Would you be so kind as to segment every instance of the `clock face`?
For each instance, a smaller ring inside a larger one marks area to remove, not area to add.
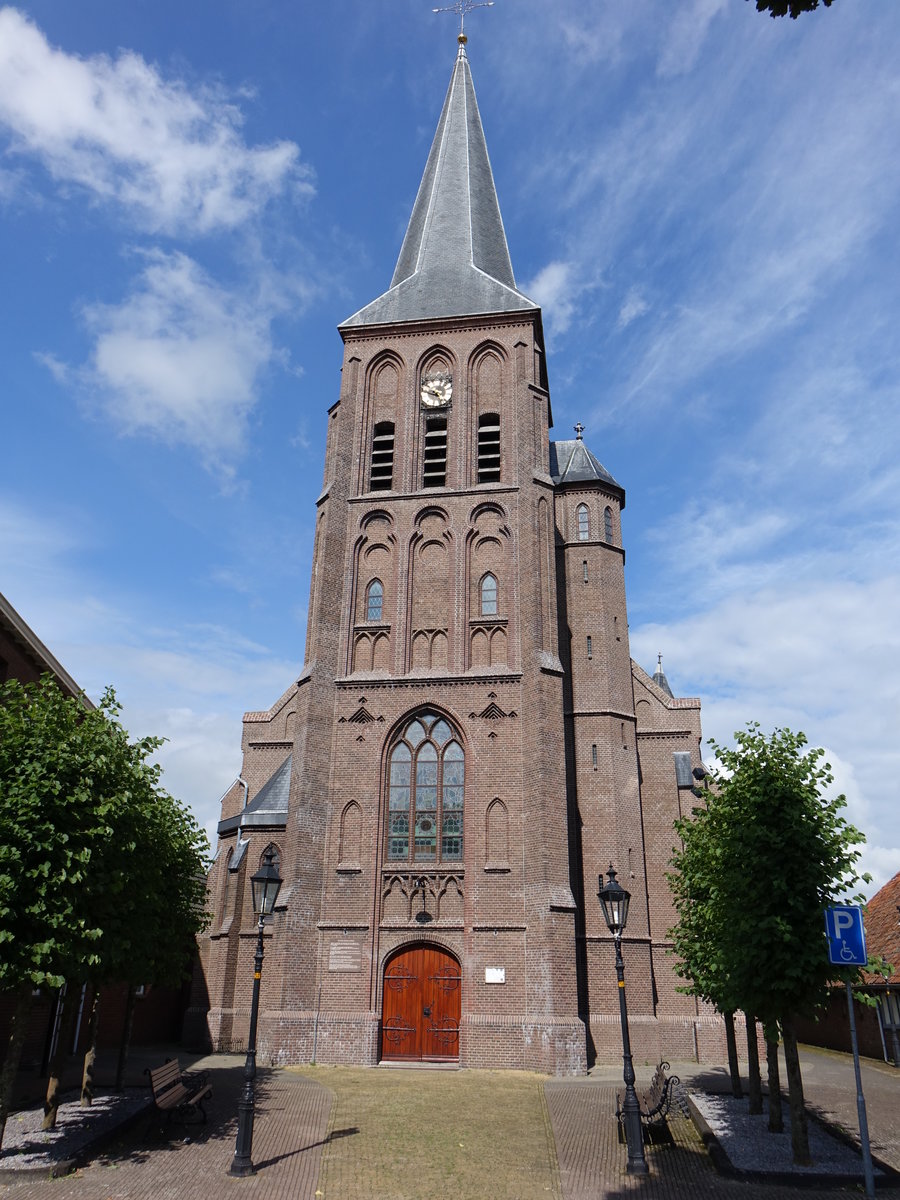
[[[421,407],[429,409],[445,408],[449,406],[452,398],[452,378],[450,374],[445,372],[423,374],[421,381],[420,392]]]

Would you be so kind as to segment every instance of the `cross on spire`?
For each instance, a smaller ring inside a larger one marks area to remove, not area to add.
[[[574,432],[575,430],[577,440],[583,440],[583,434],[585,428],[581,422],[577,422],[574,427]]]
[[[445,7],[433,8],[433,13],[453,12],[459,16],[460,22],[459,41],[465,40],[464,28],[464,17],[476,8],[493,6],[494,0],[457,0],[454,4]]]

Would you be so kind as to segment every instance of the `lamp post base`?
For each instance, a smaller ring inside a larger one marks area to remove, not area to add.
[[[255,1174],[256,1170],[252,1162],[248,1159],[240,1159],[235,1156],[227,1173],[229,1176],[238,1177],[247,1177]]]

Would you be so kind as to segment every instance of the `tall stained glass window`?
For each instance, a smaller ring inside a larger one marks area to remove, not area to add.
[[[461,861],[463,853],[464,752],[448,722],[433,712],[424,712],[411,719],[389,758],[387,860],[423,863],[441,861]]]

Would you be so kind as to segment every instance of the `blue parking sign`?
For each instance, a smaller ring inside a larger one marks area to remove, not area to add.
[[[825,909],[825,920],[829,949],[829,961],[833,964],[845,966],[866,966],[867,960],[862,908],[856,906],[836,905]]]

